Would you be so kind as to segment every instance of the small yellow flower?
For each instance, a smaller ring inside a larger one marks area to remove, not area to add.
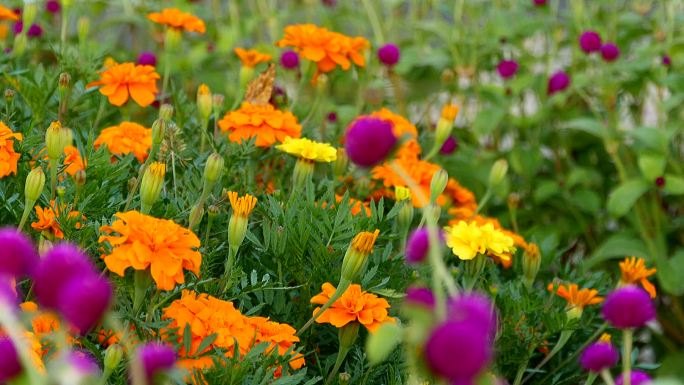
[[[460,110],[458,105],[454,104],[449,104],[444,106],[441,112],[441,118],[445,119],[446,121],[453,122],[458,115],[459,111]]]
[[[456,226],[446,227],[446,244],[459,259],[466,260],[470,260],[479,254],[486,254],[494,256],[505,261],[510,259],[512,254],[515,250],[513,238],[507,235],[499,229],[494,228],[493,223],[488,223],[481,225],[475,222],[471,222],[459,221]]]
[[[607,333],[604,333],[600,336],[599,341],[609,343],[611,342],[611,335]]]
[[[327,143],[316,142],[306,138],[294,138],[288,137],[281,145],[276,146],[279,150],[298,157],[305,160],[319,162],[334,162],[337,158],[337,151],[334,147]]]
[[[233,216],[234,215],[245,218],[249,216],[253,210],[257,202],[256,198],[248,194],[247,194],[239,198],[237,193],[232,191],[228,191],[227,195],[234,212]]]
[[[401,186],[395,186],[395,197],[397,201],[411,200],[411,193],[409,188]]]

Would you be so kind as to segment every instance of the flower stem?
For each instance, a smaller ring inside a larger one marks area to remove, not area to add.
[[[51,196],[51,199],[54,199],[56,195],[57,175],[57,160],[52,158],[50,159],[49,160],[50,176],[51,182],[51,188],[50,192]]]
[[[34,204],[35,204],[35,201],[30,201],[27,199],[25,203],[25,205],[20,222],[18,226],[18,230],[20,231],[22,230]]]
[[[630,328],[623,331],[622,371],[623,381],[623,385],[631,385],[631,356],[633,340],[633,336],[634,330]]]
[[[325,385],[331,384],[335,376],[339,370],[350,349],[349,347],[340,346],[338,354],[334,366],[326,380]]]
[[[134,273],[134,302],[133,304],[134,314],[139,314],[140,311],[145,298],[146,291],[150,283],[150,273],[146,270],[136,270]]]
[[[605,383],[607,385],[615,385],[615,383],[608,369],[605,369],[600,372],[601,377]]]

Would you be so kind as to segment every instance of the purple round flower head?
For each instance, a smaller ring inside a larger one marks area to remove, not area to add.
[[[400,51],[397,45],[390,43],[383,45],[380,49],[379,47],[377,54],[380,61],[387,66],[391,67],[397,64],[400,58]]]
[[[48,0],[45,5],[45,9],[50,13],[54,14],[60,12],[61,8],[61,6],[58,0]]]
[[[176,360],[176,355],[173,349],[167,346],[156,343],[148,343],[140,348],[138,356],[142,363],[148,383],[152,384],[155,376],[159,373],[173,368]]]
[[[112,287],[106,279],[94,274],[88,274],[83,277],[74,277],[63,286],[58,301],[58,309],[67,320],[83,334],[85,333],[97,324],[109,307],[112,295]]]
[[[141,65],[147,65],[156,66],[157,62],[157,60],[156,56],[153,52],[147,51],[143,51],[143,53],[142,51],[138,57],[137,62],[137,63]]]
[[[563,71],[557,71],[549,78],[548,82],[547,93],[550,95],[565,90],[570,84],[570,78],[568,74]]]
[[[22,367],[19,360],[18,354],[11,340],[7,337],[0,337],[0,357],[3,357],[0,360],[0,383],[3,383],[16,377],[22,372]]]
[[[654,305],[648,293],[644,290],[638,287],[631,285],[617,289],[608,295],[605,300],[602,309],[603,318],[613,326],[620,329],[637,328],[644,326],[645,324],[655,318],[656,313]]]
[[[458,147],[458,143],[456,139],[452,136],[449,136],[442,145],[439,152],[443,155],[449,155],[453,153],[457,148]]]
[[[32,242],[27,236],[13,228],[8,228],[0,229],[0,274],[15,277],[20,277],[29,274],[31,269],[38,263],[39,257]]]
[[[631,378],[631,385],[647,385],[652,382],[652,378],[646,373],[642,371],[638,370],[632,370],[630,378]],[[624,379],[622,373],[615,378],[615,385],[624,385]]]
[[[492,357],[492,346],[488,336],[482,332],[482,328],[474,322],[464,321],[454,321],[448,320],[434,328],[426,343],[424,351],[425,357],[429,366],[436,374],[457,383],[472,380],[488,365]]]
[[[429,245],[429,236],[427,228],[421,228],[414,230],[408,239],[406,246],[406,252],[405,254],[406,262],[412,264],[416,264],[424,261],[427,256]]]
[[[0,303],[5,303],[3,304],[8,305],[11,307],[18,307],[19,303],[19,300],[12,286],[7,282],[0,280]]]
[[[84,376],[92,376],[97,374],[100,372],[100,368],[96,360],[91,354],[84,351],[75,350],[68,353],[67,360],[68,364],[73,368],[80,374]]]
[[[658,188],[663,188],[666,182],[665,178],[662,176],[660,176],[655,179],[655,183]]]
[[[336,6],[337,2],[337,0],[321,0],[322,4],[326,6],[331,8]]]
[[[281,55],[280,62],[283,67],[287,69],[294,69],[298,67],[299,65],[299,56],[296,52],[291,50],[287,50]]]
[[[662,64],[667,67],[671,66],[672,62],[670,56],[666,55],[663,55],[662,58]]]
[[[586,348],[583,351],[580,358],[580,364],[585,370],[593,372],[600,372],[605,369],[609,369],[617,364],[619,358],[619,354],[617,350],[610,342],[599,341],[590,345]]]
[[[604,61],[609,62],[615,61],[620,55],[620,51],[619,49],[615,44],[611,43],[607,43],[601,46],[601,54]]]
[[[539,7],[541,6],[545,6],[547,2],[547,0],[533,0],[534,5]]]
[[[334,123],[336,122],[338,118],[337,113],[333,111],[333,112],[328,113],[327,118],[328,121],[332,123]]]
[[[357,165],[363,167],[370,167],[382,161],[389,155],[397,141],[397,139],[393,132],[393,126],[391,122],[381,119],[365,116],[357,119],[353,122],[347,130],[345,140],[345,149],[351,161]]]
[[[516,61],[512,60],[504,60],[499,63],[497,67],[497,71],[501,77],[505,79],[509,79],[513,77],[518,71],[519,65]]]
[[[39,303],[48,309],[58,309],[58,305],[62,289],[73,279],[96,274],[95,270],[87,255],[82,252],[78,247],[72,244],[62,243],[51,248],[44,256],[33,272],[34,290]]]
[[[40,25],[33,23],[29,28],[27,32],[27,36],[30,37],[39,37],[41,36],[43,32],[42,27],[40,27]],[[20,34],[23,30],[23,21],[17,21],[19,22],[15,23],[13,28],[15,33],[16,34]]]
[[[407,305],[411,305],[425,307],[429,309],[434,308],[435,304],[435,299],[434,295],[430,289],[422,287],[409,287],[406,292],[406,296],[404,300]]]
[[[465,322],[478,326],[493,342],[497,329],[497,317],[492,303],[485,295],[475,292],[465,293],[449,299],[447,305],[447,317],[450,321]]]
[[[599,51],[601,48],[602,43],[600,35],[594,31],[586,31],[580,36],[579,40],[579,44],[582,50],[587,54]]]

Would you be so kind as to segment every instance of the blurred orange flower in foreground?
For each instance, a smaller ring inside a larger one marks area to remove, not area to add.
[[[187,13],[175,8],[167,8],[162,10],[162,12],[148,14],[147,18],[156,23],[180,30],[184,30],[190,32],[194,32],[205,33],[206,29],[204,21],[197,17],[189,13]]]
[[[358,322],[366,327],[371,332],[375,332],[384,322],[395,322],[394,318],[388,316],[389,303],[385,299],[377,297],[376,295],[362,291],[360,285],[356,284],[351,284],[341,297],[336,301],[316,319],[316,323],[329,323],[338,328],[340,328],[351,322]],[[326,282],[322,286],[322,292],[310,299],[310,303],[324,305],[333,295],[336,289],[332,284]],[[313,312],[314,316],[320,308],[318,306]]]
[[[249,102],[243,102],[239,109],[227,113],[218,123],[222,132],[228,135],[229,140],[233,142],[241,142],[256,136],[256,146],[263,147],[268,147],[277,142],[283,142],[286,137],[299,138],[301,135],[301,126],[298,122],[296,117],[289,111],[284,112],[276,109],[270,104],[263,105],[253,104]]]
[[[19,17],[13,10],[0,5],[0,20],[8,20],[15,21],[19,20]]]
[[[111,226],[101,226],[100,231],[107,234],[117,233],[120,235],[103,235],[99,237],[99,242],[107,241],[112,247],[111,253],[102,256],[108,269],[123,277],[127,268],[131,267],[137,270],[145,270],[150,267],[152,277],[160,290],[172,290],[176,284],[185,283],[184,270],[189,270],[198,276],[202,257],[196,249],[200,247],[200,241],[192,231],[177,224],[171,220],[159,219],[133,211],[114,214],[118,219],[113,222]]]
[[[15,133],[11,131],[11,129],[2,122],[0,122],[0,178],[17,173],[17,163],[20,156],[14,149],[14,140],[23,140],[23,137],[21,133]]]
[[[253,49],[244,49],[239,47],[234,49],[235,54],[237,55],[244,66],[252,68],[261,63],[270,61],[273,57],[271,55],[265,54]]]
[[[140,163],[144,162],[152,145],[152,130],[134,122],[122,122],[117,126],[113,126],[103,129],[93,144],[97,148],[104,144],[110,152],[115,155],[122,156],[132,152]]]
[[[147,65],[137,65],[130,62],[113,65],[102,72],[99,80],[89,83],[86,88],[97,86],[102,86],[99,90],[100,93],[108,97],[109,102],[116,106],[121,106],[127,102],[130,96],[140,107],[145,107],[152,104],[158,91],[157,84],[157,80],[161,78],[153,66]]]

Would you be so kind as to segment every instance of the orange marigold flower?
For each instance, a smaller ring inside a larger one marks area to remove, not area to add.
[[[413,157],[400,157],[395,160],[412,178],[419,186],[422,193],[425,197],[429,197],[430,185],[434,173],[441,169],[439,165]],[[385,187],[398,187],[396,186],[409,187],[402,177],[395,173],[389,163],[385,163],[373,168],[371,172],[373,178],[381,181]],[[414,206],[418,207],[422,207],[423,203],[418,196],[419,192],[415,191],[411,188],[411,194]]]
[[[357,284],[351,284],[341,297],[336,301],[316,319],[316,323],[329,323],[338,328],[340,328],[351,322],[358,322],[363,325],[371,332],[377,330],[384,322],[395,322],[395,319],[388,315],[389,304],[385,299],[380,298],[373,294],[362,291],[361,286]],[[327,282],[322,285],[322,292],[310,299],[310,303],[324,305],[333,295],[336,289],[332,284]],[[314,316],[320,308],[318,306],[313,312]]]
[[[50,350],[52,346],[50,338],[54,332],[60,329],[59,317],[55,314],[49,311],[45,311],[39,308],[37,304],[30,301],[20,304],[20,307],[23,312],[30,315],[31,327],[33,334],[41,344],[42,347],[41,356],[45,356]],[[68,342],[71,342],[74,338],[67,336]]]
[[[132,152],[139,162],[143,163],[147,157],[152,144],[152,129],[133,122],[122,122],[117,126],[113,126],[103,129],[93,144],[97,148],[104,144],[113,155],[123,156]]]
[[[460,185],[458,181],[452,178],[449,178],[445,191],[445,195],[449,198],[448,207],[456,207],[469,209],[474,213],[478,205],[474,193],[468,189]],[[468,219],[466,218],[458,218],[461,219]]]
[[[15,133],[11,131],[11,129],[2,122],[0,122],[0,178],[17,173],[17,162],[21,155],[14,150],[14,140],[23,140],[23,137],[21,133]]]
[[[118,219],[113,222],[111,226],[101,226],[100,231],[109,234],[116,233],[120,235],[103,235],[99,237],[99,242],[107,241],[112,247],[111,253],[102,256],[108,269],[123,277],[126,270],[129,266],[136,270],[145,270],[150,267],[152,277],[160,290],[172,290],[177,283],[185,283],[184,270],[189,270],[198,276],[202,257],[196,249],[200,247],[200,239],[190,230],[182,227],[171,220],[159,219],[133,211],[127,212],[114,214]]]
[[[621,278],[620,283],[623,285],[635,285],[640,284],[649,293],[652,298],[656,298],[656,288],[647,278],[657,272],[656,268],[648,269],[646,268],[644,259],[635,257],[627,258],[619,263],[621,274]]]
[[[249,317],[248,322],[254,329],[255,334],[254,345],[262,343],[271,343],[267,353],[275,351],[280,355],[284,355],[295,343],[301,341],[296,335],[296,330],[290,325],[271,321],[267,318],[261,317]],[[288,364],[294,369],[299,369],[305,364],[305,360],[302,354],[297,354]]]
[[[581,310],[586,306],[600,303],[603,301],[603,297],[598,296],[598,291],[594,289],[590,289],[584,288],[580,290],[577,284],[559,284],[557,287],[552,283],[549,284],[547,289],[552,292],[565,299],[567,303],[568,308],[577,308]]]
[[[140,107],[145,107],[152,104],[158,91],[157,84],[157,80],[161,78],[153,66],[147,65],[137,65],[127,61],[126,63],[116,64],[104,70],[100,75],[100,80],[89,83],[86,88],[97,86],[102,86],[99,90],[100,93],[108,97],[109,102],[116,106],[121,106],[127,102],[130,96]]]
[[[330,72],[338,66],[345,70],[349,69],[352,62],[359,67],[365,67],[365,51],[371,47],[368,40],[362,37],[351,37],[319,27],[313,24],[299,24],[285,27],[285,37],[276,43],[280,47],[291,46],[304,58],[317,63],[317,74]]]
[[[0,5],[0,20],[4,20],[17,21],[19,20],[19,17],[13,10]]]
[[[31,227],[36,230],[46,232],[49,236],[60,239],[63,239],[64,235],[60,223],[60,211],[63,211],[66,207],[63,203],[60,207],[56,206],[55,200],[50,200],[50,206],[43,208],[39,206],[35,206],[36,213],[39,219],[35,222],[31,223]],[[72,210],[67,215],[67,219],[74,220],[74,218],[80,218],[83,220],[87,219],[78,211]],[[76,219],[74,224],[74,228],[79,229],[81,228],[81,223]]]
[[[189,13],[187,13],[175,8],[167,8],[162,10],[162,12],[148,14],[147,18],[152,21],[178,30],[183,30],[191,32],[205,33],[206,29],[204,21],[197,17]]]
[[[78,150],[75,146],[69,145],[64,148],[65,157],[64,164],[66,167],[65,172],[71,176],[74,176],[77,172],[86,168],[86,163],[81,156]]]
[[[398,138],[407,138],[401,145],[397,151],[396,156],[398,158],[408,157],[411,158],[416,158],[421,152],[421,148],[417,140],[418,134],[417,128],[408,120],[402,116],[393,112],[386,108],[381,109],[371,113],[370,116],[386,120],[391,122],[393,126],[393,133]]]
[[[284,112],[276,109],[271,104],[262,105],[243,102],[239,109],[227,113],[218,123],[222,132],[228,135],[229,140],[233,142],[241,142],[256,136],[256,146],[263,147],[268,147],[277,142],[283,142],[286,137],[298,138],[301,137],[301,126],[298,122],[296,117],[289,111]]]
[[[238,57],[244,66],[252,68],[256,67],[260,63],[271,61],[272,57],[271,55],[265,54],[253,49],[244,49],[239,47],[234,49],[234,52]]]
[[[351,207],[351,215],[355,216],[362,212],[363,212],[366,217],[370,217],[371,215],[370,203],[365,201],[364,201],[349,197],[348,203]],[[336,194],[335,197],[337,203],[341,202],[344,196]]]

